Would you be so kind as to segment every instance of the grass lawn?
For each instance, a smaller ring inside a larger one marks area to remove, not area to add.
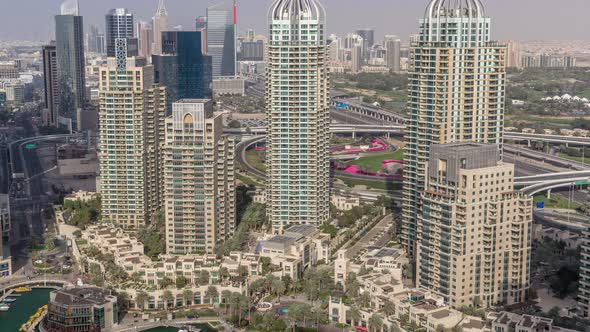
[[[584,158],[571,156],[567,154],[561,152],[560,157],[574,161],[576,161],[582,163],[589,164],[590,166],[590,156]]]
[[[554,124],[559,125],[571,125],[575,119],[571,118],[544,117],[538,116],[511,116],[508,120],[518,121],[537,122]]]
[[[538,195],[534,197],[534,203],[541,202],[545,202],[545,208],[569,209],[575,210],[583,206],[582,204],[574,201],[571,202],[571,205],[569,204],[567,199],[562,196],[556,194],[552,194],[549,200],[546,195]]]
[[[375,181],[363,179],[355,179],[343,178],[335,177],[344,182],[347,186],[352,188],[357,185],[363,185],[369,188],[377,189],[382,190],[401,190],[403,185],[399,182],[391,184],[388,184],[385,179],[375,180]]]
[[[257,187],[263,187],[263,185],[259,182],[258,182],[254,179],[250,178],[252,177],[242,175],[240,174],[236,174],[236,179],[240,181],[246,185],[253,185]]]
[[[389,152],[385,153],[373,154],[368,156],[362,157],[357,160],[354,160],[347,163],[347,165],[357,165],[362,168],[365,168],[368,172],[373,173],[379,173],[383,168],[382,162],[385,160],[403,160],[403,150],[399,150],[394,153]]]
[[[264,162],[264,152],[253,149],[246,151],[246,162],[253,167],[260,171],[265,172],[266,172],[267,168]]]

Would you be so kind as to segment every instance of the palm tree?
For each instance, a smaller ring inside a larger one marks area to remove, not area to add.
[[[149,299],[149,295],[145,292],[144,291],[141,291],[137,292],[135,300],[136,304],[136,306],[143,310],[145,305],[145,302]]]
[[[174,296],[170,290],[165,290],[162,295],[162,298],[164,302],[165,308],[165,310],[168,310],[168,304],[169,302],[174,300]]]
[[[239,276],[247,276],[249,274],[248,267],[246,266],[241,265],[239,266],[238,267],[237,272]]]
[[[214,298],[219,296],[219,293],[216,287],[212,285],[210,286],[209,286],[206,292],[208,297],[210,298],[210,304],[213,305],[214,305]]]
[[[230,298],[232,294],[232,292],[228,290],[223,290],[221,294],[223,301],[223,302],[225,305],[226,310],[226,314],[227,314],[230,306]]]
[[[194,301],[194,295],[193,291],[189,289],[185,289],[182,294],[185,305],[187,306],[191,305],[189,303],[193,304],[192,303],[193,299]]]
[[[381,330],[382,328],[383,322],[382,318],[378,315],[377,314],[373,314],[369,319],[369,328],[373,331],[377,332]]]
[[[282,280],[278,279],[276,279],[272,281],[271,287],[273,292],[276,296],[277,298],[277,302],[280,302],[280,299],[281,295],[285,293],[286,289],[285,284]]]
[[[395,314],[395,310],[396,310],[394,303],[388,300],[386,300],[383,306],[382,310],[384,314],[388,317],[389,317]]]
[[[219,270],[219,274],[221,281],[224,281],[230,276],[229,271],[226,267],[221,267]]]
[[[365,291],[359,296],[358,301],[358,302],[362,308],[369,308],[371,305],[371,297],[369,293]]]
[[[350,310],[350,317],[352,321],[356,326],[362,317],[362,315],[359,308],[353,306]]]
[[[349,327],[349,325],[342,323],[338,323],[337,325],[336,323],[336,327],[340,329],[341,329],[342,332],[346,331],[344,330]]]

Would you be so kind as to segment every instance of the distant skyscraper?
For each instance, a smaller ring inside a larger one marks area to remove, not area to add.
[[[291,224],[305,224],[320,225],[329,220],[330,175],[328,150],[330,117],[329,112],[329,77],[325,33],[326,12],[320,0],[275,0],[269,11],[270,36],[267,48],[266,71],[266,104],[268,128],[267,142],[268,178],[267,196],[268,216],[275,232],[282,233],[284,226]]]
[[[362,67],[363,62],[362,51],[363,47],[361,44],[357,44],[352,46],[351,51],[351,72],[355,74],[360,72]]]
[[[507,48],[506,55],[506,66],[509,68],[522,68],[522,51],[520,42],[512,40],[506,43]]]
[[[117,53],[117,40],[122,40],[118,43],[121,47],[125,46],[125,50],[119,49],[119,51],[124,51],[126,56],[138,56],[138,41],[135,37],[134,30],[134,22],[133,15],[126,8],[116,8],[109,11],[106,16],[106,41],[107,57],[116,57]],[[121,54],[121,58],[125,59],[125,56]]]
[[[128,57],[123,65],[118,58],[110,57],[108,61],[108,65],[100,68],[99,114],[100,128],[100,159],[102,214],[102,219],[128,229],[137,229],[150,223],[157,213],[162,211],[163,199],[161,168],[162,161],[161,150],[164,139],[164,123],[166,108],[166,97],[165,88],[153,84],[154,71],[152,66],[147,66],[144,58]]]
[[[212,86],[211,57],[202,54],[201,45],[201,33],[189,31],[173,31],[162,33],[162,54],[152,56],[152,62],[155,68],[155,82],[159,84],[167,87],[167,107],[169,113],[173,102],[183,99],[208,99],[212,98]]]
[[[259,40],[257,41],[246,41],[242,42],[241,46],[240,61],[264,61],[264,40]]]
[[[214,115],[211,100],[181,100],[173,104],[172,115],[166,119],[165,157],[164,165],[166,236],[167,253],[186,254],[201,252],[213,253],[216,244],[229,238],[233,233],[235,225],[234,144],[233,138],[223,135],[223,122],[221,114]]]
[[[45,126],[51,126],[58,127],[59,108],[59,103],[60,97],[59,93],[58,68],[56,47],[54,43],[50,45],[43,46],[42,50],[43,60],[44,84],[44,99],[45,103],[44,122]]]
[[[148,22],[140,21],[137,26],[137,32],[139,45],[139,56],[146,58],[151,57],[152,53],[152,39],[153,33],[151,25]]]
[[[100,54],[104,54],[106,53],[105,46],[106,48],[105,42],[106,44],[105,35],[103,34],[98,34],[96,38],[96,53]]]
[[[375,39],[374,34],[375,36],[375,30],[371,28],[363,28],[365,29],[360,29],[356,31],[356,34],[360,36],[366,43],[366,47],[370,48],[375,45]]]
[[[235,76],[237,72],[236,66],[237,50],[236,40],[237,28],[237,6],[234,0],[233,2],[227,1],[224,3],[211,6],[207,8],[207,52],[212,58],[213,77],[228,76]]]
[[[506,73],[505,68],[505,56],[506,48],[490,41],[490,18],[486,16],[481,0],[452,1],[440,0],[432,0],[427,7],[424,18],[420,20],[420,34],[412,41],[409,72],[408,115],[405,134],[405,154],[402,235],[402,243],[410,253],[414,253],[416,237],[420,238],[417,215],[421,211],[420,196],[425,188],[426,169],[431,145],[470,141],[495,144],[502,149],[503,135]],[[467,25],[474,25],[474,29],[463,29]]]
[[[93,53],[97,53],[97,47],[96,49],[97,44],[97,40],[99,33],[98,27],[94,26],[96,25],[91,25],[89,29],[89,31],[86,36],[86,48],[87,52]]]
[[[386,51],[386,63],[387,67],[395,72],[401,71],[401,40],[397,36],[387,35],[384,42]]]
[[[197,32],[201,32],[202,48],[202,50],[203,54],[207,54],[207,17],[205,16],[199,16],[196,20],[195,24],[195,28]]]
[[[162,50],[162,33],[168,30],[168,15],[167,11],[165,7],[164,0],[159,0],[158,7],[153,19],[154,43],[153,54],[161,54]]]
[[[79,16],[78,10],[77,1],[71,1],[62,3],[60,15],[55,16],[56,40],[56,52],[58,68],[59,99],[60,115],[71,119],[78,131],[82,129],[81,113],[85,105],[85,94],[86,90],[85,77],[85,63],[83,21],[82,16]]]
[[[426,187],[421,196],[422,206],[418,215],[417,262],[416,280],[418,288],[429,290],[444,297],[447,303],[456,308],[471,306],[493,307],[500,303],[506,305],[524,302],[529,288],[532,218],[532,199],[525,194],[514,191],[514,165],[501,162],[498,146],[491,144],[455,143],[442,145],[431,145],[430,156],[425,176]]]

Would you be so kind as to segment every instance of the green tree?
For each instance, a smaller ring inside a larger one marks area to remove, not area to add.
[[[360,320],[361,320],[362,316],[360,309],[357,307],[354,306],[350,308],[350,318],[354,325],[357,325]]]
[[[214,286],[212,285],[208,287],[206,293],[210,300],[210,304],[213,305],[214,303],[214,299],[218,297],[220,295],[216,286]]]
[[[376,332],[381,331],[383,325],[383,321],[381,317],[377,314],[372,314],[370,318],[369,319],[368,324],[371,331],[375,331]]]
[[[271,285],[272,291],[277,298],[277,301],[280,302],[280,297],[285,293],[286,289],[285,285],[283,281],[279,279],[274,279],[276,280],[273,280]]]
[[[188,279],[183,276],[179,275],[176,279],[176,285],[177,289],[181,289],[185,287],[186,287],[188,281],[186,280]]]
[[[382,310],[384,314],[388,317],[392,316],[394,315],[396,310],[395,305],[394,303],[389,300],[386,300],[384,303]]]
[[[371,297],[369,293],[365,291],[358,297],[357,301],[361,307],[362,308],[367,308],[371,307]]]
[[[199,276],[199,284],[201,285],[205,285],[209,284],[210,278],[210,273],[206,270],[201,270]]]
[[[136,295],[135,300],[137,307],[143,310],[146,302],[148,301],[149,297],[149,296],[146,292],[142,291],[138,291]]]
[[[161,289],[164,289],[169,287],[176,284],[175,283],[172,279],[169,278],[169,277],[165,277],[160,281],[159,285]]]
[[[191,305],[194,299],[194,295],[193,291],[189,289],[185,289],[182,294],[185,305],[187,306]]]
[[[174,296],[170,290],[165,290],[162,295],[162,298],[164,302],[165,308],[167,311],[169,308],[169,303],[174,300]]]

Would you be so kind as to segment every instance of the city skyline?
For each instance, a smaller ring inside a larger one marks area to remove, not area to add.
[[[589,3],[583,0],[570,0],[567,6],[550,6],[548,0],[524,0],[516,2],[505,0],[498,0],[486,4],[488,14],[496,18],[497,23],[493,33],[498,40],[510,39],[527,40],[553,40],[557,39],[576,40],[588,40],[585,15]],[[353,0],[323,0],[327,10],[332,13],[328,33],[342,34],[369,26],[376,29],[376,40],[380,42],[386,34],[394,34],[400,36],[402,40],[407,41],[410,34],[415,33],[415,25],[416,19],[423,16],[423,9],[428,1],[414,1],[410,2],[403,0],[370,0],[374,5],[357,8],[353,11],[346,10],[355,4]],[[54,37],[53,32],[43,28],[53,22],[49,19],[59,11],[59,1],[32,4],[30,0],[11,4],[11,9],[0,13],[0,40],[27,40],[47,42]],[[104,31],[104,14],[110,9],[116,7],[126,7],[139,19],[150,20],[159,1],[115,0],[107,0],[95,3],[82,0],[80,4],[80,11],[87,25],[97,25]],[[170,18],[170,26],[182,25],[185,30],[193,30],[195,17],[205,15],[206,7],[218,2],[210,0],[197,3],[185,0],[169,0],[166,4]],[[270,4],[270,0],[259,0],[260,7],[238,2],[239,17],[238,24],[238,31],[241,35],[249,28],[254,28],[256,31],[266,33],[266,27],[264,23],[265,8]],[[526,22],[528,29],[519,29],[528,16],[521,14],[530,10],[535,7],[535,15]],[[19,20],[23,15],[40,24],[23,26]],[[373,17],[377,14],[386,12],[389,16]],[[18,25],[20,29],[15,31],[9,28]],[[352,26],[350,22],[359,22]]]

